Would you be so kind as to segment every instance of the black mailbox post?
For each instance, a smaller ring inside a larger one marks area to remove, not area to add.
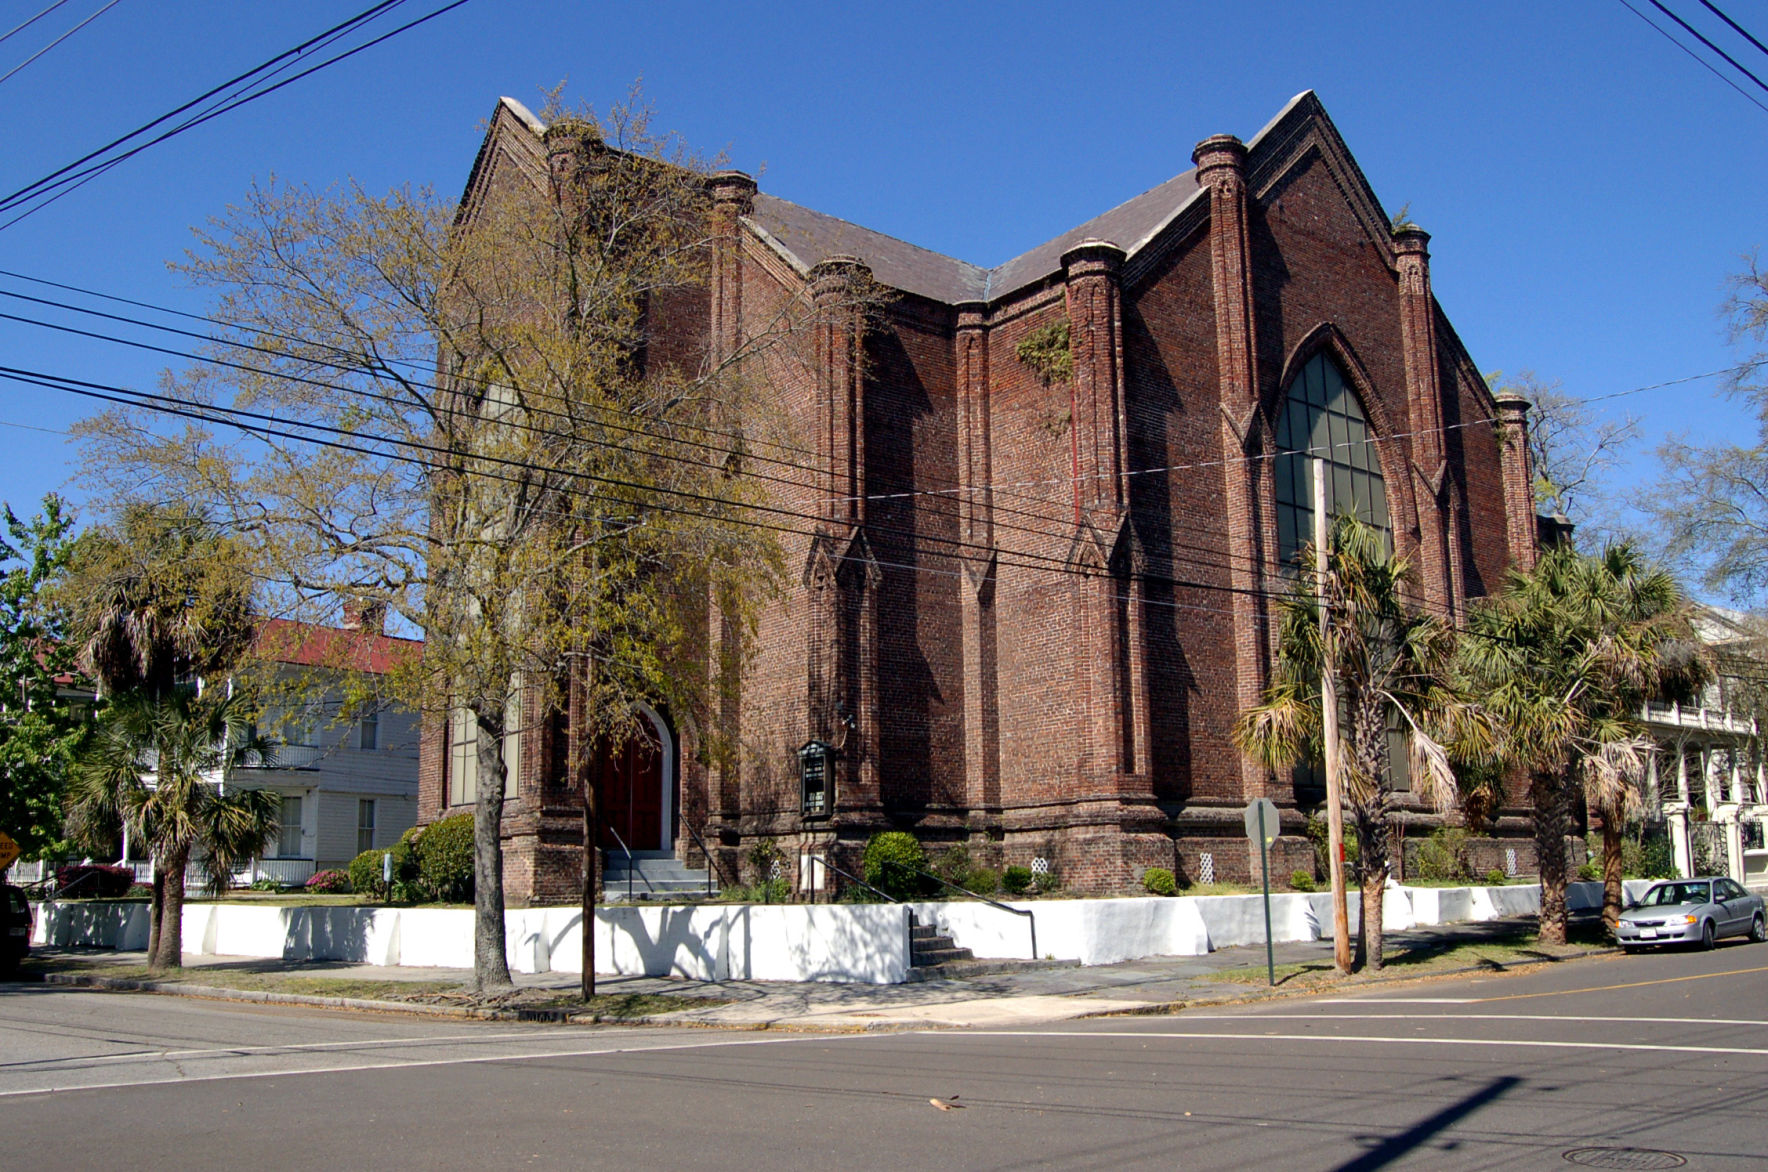
[[[834,793],[834,762],[839,752],[831,745],[819,739],[813,739],[799,749],[801,789],[801,815],[806,820],[827,818],[832,812]]]

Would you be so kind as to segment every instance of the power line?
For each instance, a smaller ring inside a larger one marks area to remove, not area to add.
[[[121,0],[109,0],[102,7],[12,69],[0,76],[0,83],[3,83],[89,24],[118,3]]]
[[[14,35],[65,4],[68,0],[54,0],[48,6],[5,33],[0,35],[0,44]]]
[[[1676,13],[1669,9],[1659,0],[1648,0],[1651,4],[1724,60],[1766,92],[1768,92],[1768,84],[1709,39]]]
[[[1768,46],[1765,45],[1709,0],[1700,0],[1704,7],[1717,16],[1736,32],[1765,54],[1768,54]]]
[[[2,232],[129,158],[212,119],[257,100],[464,5],[468,0],[456,0],[367,42],[340,53],[279,82],[226,99],[214,107],[121,154],[77,171],[73,169],[111,148],[100,149],[0,201],[0,210],[7,210],[56,188],[61,188],[0,225]],[[115,146],[186,110],[234,83],[228,83],[110,144]],[[406,0],[386,0],[369,13],[375,13],[402,3]],[[333,39],[341,34],[332,31],[313,39],[308,45]],[[359,24],[372,16],[360,16],[345,25]],[[248,77],[266,68],[267,63],[241,77]]]
[[[286,58],[295,57],[328,40],[362,24],[406,0],[383,0],[370,8],[275,56],[115,139],[0,199],[0,210],[7,209],[52,181],[206,101],[250,79]]]
[[[1651,28],[1757,107],[1768,114],[1768,106],[1754,96],[1708,61],[1649,18],[1628,0],[1619,0],[1620,3]]]
[[[1239,455],[1127,470],[1120,475],[1131,477],[1203,470],[1298,455],[1316,455],[1356,447],[1488,425],[1487,419],[1473,419],[1450,424],[1368,436],[1312,448]],[[1092,479],[1116,478],[1117,472],[1078,476],[1071,475],[1012,481],[991,481],[967,486],[865,494],[830,498],[844,503],[860,501],[877,502],[920,497],[948,497],[984,491],[1005,492],[1015,489],[1061,487]],[[341,370],[359,369],[353,365],[315,357],[297,356],[244,342],[215,339],[208,335],[0,289],[0,295],[214,343],[219,346],[262,353],[279,358],[302,361]],[[213,361],[247,371],[386,400],[375,392],[208,358],[135,341],[11,315],[0,315],[27,323],[199,361]],[[1768,364],[1768,358],[1577,399],[1584,404],[1603,402],[1726,375],[1738,375]],[[2,275],[189,318],[239,328],[243,325],[107,294],[0,269]],[[704,444],[629,426],[625,430],[730,455],[738,449]],[[701,433],[722,435],[745,444],[767,442],[686,422],[677,426]],[[821,475],[825,470],[819,467],[745,453],[746,457],[760,459],[782,467]],[[402,380],[405,384],[440,394],[446,389],[428,381]],[[815,456],[813,450],[787,445],[771,444],[774,449]],[[266,336],[313,345],[312,340],[265,331]],[[564,412],[535,407],[536,414],[567,419]],[[1056,522],[1062,518],[1024,513],[1020,513],[1041,520]],[[343,350],[319,342],[319,347],[342,354]],[[797,487],[814,488],[805,483]]]

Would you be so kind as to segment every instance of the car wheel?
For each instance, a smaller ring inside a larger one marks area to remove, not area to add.
[[[1700,946],[1703,950],[1712,950],[1716,945],[1716,930],[1712,920],[1703,921]]]
[[[1761,943],[1768,940],[1768,927],[1765,923],[1763,914],[1759,912],[1754,916],[1750,930],[1749,937],[1752,942]]]

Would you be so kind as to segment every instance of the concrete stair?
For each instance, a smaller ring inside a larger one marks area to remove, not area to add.
[[[630,859],[619,851],[603,851],[602,896],[607,903],[626,902],[630,893],[632,901],[679,902],[708,897],[706,869],[690,867],[671,853],[659,851],[635,851]],[[711,890],[716,894],[718,887],[715,879]]]
[[[911,912],[910,935],[911,965],[918,968],[944,965],[956,962],[975,960],[971,949],[958,947],[951,936],[939,934],[935,926],[921,925]]]
[[[911,967],[905,978],[909,983],[939,980],[961,980],[993,974],[1079,967],[1079,960],[1046,960],[1002,958],[976,959],[970,949],[957,946],[952,936],[940,934],[934,926],[920,924],[911,912],[910,930]]]

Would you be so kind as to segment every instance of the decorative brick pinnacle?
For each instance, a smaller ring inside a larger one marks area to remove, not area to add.
[[[1225,169],[1238,173],[1243,171],[1247,152],[1245,144],[1234,135],[1217,134],[1203,140],[1193,149],[1192,160],[1198,169],[1198,181],[1200,185],[1208,186],[1212,173]]]
[[[715,204],[737,204],[739,214],[747,215],[753,211],[753,200],[758,188],[757,181],[747,173],[737,170],[721,170],[710,175],[707,180],[707,187]]]
[[[1060,260],[1065,269],[1069,270],[1070,275],[1075,275],[1075,270],[1113,272],[1120,268],[1126,256],[1125,250],[1116,243],[1096,238],[1087,238],[1062,253]]]
[[[1494,394],[1494,402],[1505,416],[1524,417],[1533,405],[1527,397],[1514,391],[1501,391]]]
[[[1428,244],[1431,237],[1429,233],[1415,225],[1407,225],[1392,232],[1393,247],[1398,255],[1419,255],[1428,257]]]

